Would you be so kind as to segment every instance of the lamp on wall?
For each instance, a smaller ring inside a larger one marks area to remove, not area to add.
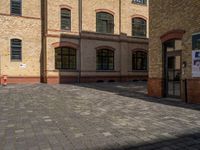
[[[182,64],[182,68],[186,68],[187,66],[187,62],[185,60]]]

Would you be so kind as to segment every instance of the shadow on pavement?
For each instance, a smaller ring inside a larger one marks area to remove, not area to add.
[[[199,132],[197,133],[182,135],[178,137],[169,139],[165,139],[157,141],[149,142],[150,143],[133,144],[134,145],[129,144],[124,146],[119,147],[115,146],[110,146],[110,148],[102,148],[105,150],[200,150],[200,134]]]
[[[82,87],[94,89],[98,90],[103,91],[114,93],[118,95],[132,98],[136,98],[144,101],[166,105],[172,106],[185,108],[195,110],[200,110],[200,105],[196,104],[189,104],[177,99],[167,98],[160,98],[148,97],[147,94],[147,84],[146,82],[142,82],[138,81],[140,82],[135,82],[129,83],[131,82],[123,83],[90,83],[72,84],[74,85]]]

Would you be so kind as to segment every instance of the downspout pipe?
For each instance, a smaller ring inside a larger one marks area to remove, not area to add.
[[[122,12],[122,5],[121,7],[122,3],[121,0],[119,0],[119,31],[120,39],[121,37],[121,22],[122,14],[121,16]],[[121,70],[122,66],[122,62],[121,58],[122,60],[121,52],[122,48],[121,39],[120,40],[119,44],[120,44],[119,48],[120,50],[120,82],[122,82],[122,68]]]
[[[46,74],[47,67],[46,69],[47,64],[46,53],[47,55],[46,50],[46,41],[47,25],[47,0],[41,0],[41,42],[42,40],[41,45],[41,54],[40,58],[41,66],[40,71],[41,69],[41,82],[43,83],[47,83],[47,72]]]
[[[79,2],[78,1],[79,5],[79,69],[78,73],[79,71],[78,76],[78,83],[82,82],[81,81],[81,58],[82,44],[81,40],[82,26],[82,0],[78,0]]]

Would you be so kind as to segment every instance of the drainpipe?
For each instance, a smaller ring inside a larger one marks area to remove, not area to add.
[[[47,61],[46,56],[47,55],[46,50],[46,41],[47,25],[47,0],[41,0],[41,42],[42,40],[41,45],[41,61],[40,59],[41,65],[41,69],[40,67],[41,73],[40,72],[41,76],[41,82],[43,83],[47,83],[47,71],[46,73],[47,67],[46,69],[47,65]]]
[[[121,35],[121,12],[122,14],[121,10],[122,12],[121,4],[121,0],[119,0],[119,32]]]
[[[121,71],[122,66],[121,61],[122,63],[121,57],[122,59],[121,54],[121,48],[122,50],[121,45],[122,47],[121,42],[121,15],[122,11],[121,4],[122,6],[121,1],[122,0],[119,0],[119,34],[120,40],[119,38],[120,42],[119,40],[120,47],[119,45],[120,55],[120,83],[122,80],[122,71],[121,73],[122,69]]]
[[[78,75],[79,73],[78,78],[78,83],[82,82],[81,81],[81,52],[82,48],[81,43],[81,39],[82,25],[82,0],[78,0],[79,2],[79,69],[78,73],[79,71]]]
[[[1,86],[2,76],[2,68],[1,64],[2,60],[1,61],[2,57],[2,51],[0,54],[0,84]]]

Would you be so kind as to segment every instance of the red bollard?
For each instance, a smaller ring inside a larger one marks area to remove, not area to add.
[[[7,86],[7,75],[3,75],[3,86]]]

